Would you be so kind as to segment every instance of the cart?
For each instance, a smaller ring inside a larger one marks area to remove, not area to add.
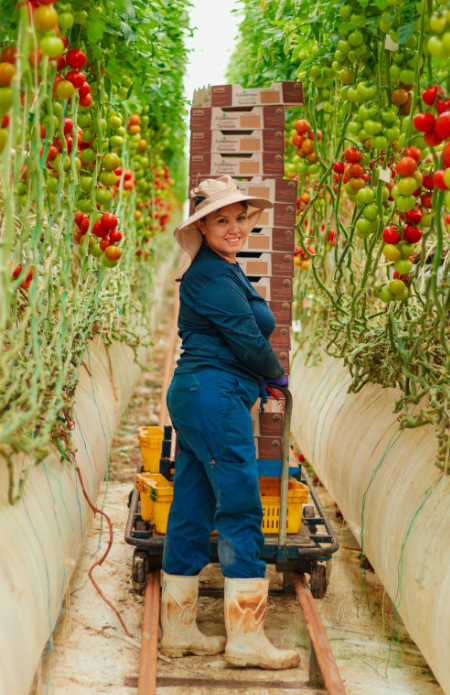
[[[337,538],[306,470],[302,468],[301,481],[308,486],[311,499],[314,504],[304,506],[301,527],[297,534],[286,534],[289,468],[290,431],[293,403],[292,393],[286,387],[273,386],[285,396],[285,408],[283,425],[280,518],[278,537],[266,535],[261,557],[265,562],[276,566],[277,572],[283,573],[283,592],[288,593],[295,593],[291,572],[310,575],[310,586],[313,597],[319,599],[325,596],[331,573],[332,556],[339,548]],[[162,559],[165,537],[155,532],[152,522],[142,519],[140,507],[140,495],[135,483],[129,502],[129,513],[125,533],[125,542],[135,547],[132,568],[132,585],[137,592],[145,592],[148,573],[162,568]],[[210,541],[211,555],[211,562],[219,563],[217,541],[217,536],[212,536]],[[137,473],[142,472],[142,465],[139,465]]]

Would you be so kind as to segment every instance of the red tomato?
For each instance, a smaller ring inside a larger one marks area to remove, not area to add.
[[[59,72],[64,69],[64,68],[66,64],[64,57],[61,55],[56,58],[52,58],[51,61],[55,63],[56,63],[56,68],[58,72]]]
[[[118,224],[118,220],[116,216],[111,213],[103,213],[101,220],[101,224],[103,228],[107,233],[116,228]]]
[[[442,141],[436,134],[435,132],[431,132],[429,133],[425,133],[424,135],[424,139],[427,145],[431,147],[434,147],[440,144]]]
[[[88,230],[90,225],[90,221],[88,217],[86,215],[85,219],[83,219],[80,225],[80,230],[82,234],[86,234]]]
[[[102,251],[106,251],[104,250],[111,245],[110,239],[107,235],[106,237],[102,238],[99,244],[100,247]]]
[[[81,224],[84,219],[89,219],[87,215],[85,213],[79,212],[75,217],[75,223],[81,230]]]
[[[417,168],[417,164],[416,160],[411,157],[404,157],[397,163],[396,170],[399,175],[403,177],[407,177],[411,176],[415,172]]]
[[[121,238],[122,240],[122,235],[120,231],[116,229],[114,229],[110,232],[109,237],[111,242],[116,243],[120,242]]]
[[[436,136],[442,140],[447,139],[450,135],[450,111],[446,111],[440,115],[437,120],[434,128],[434,132]]]
[[[55,75],[54,79],[53,80],[53,85],[52,87],[53,95],[56,96],[56,91],[58,84],[64,80],[64,78],[60,75]]]
[[[388,225],[383,231],[383,238],[386,244],[397,244],[401,241],[401,237],[398,232],[398,228],[394,225]]]
[[[84,85],[85,81],[85,77],[83,73],[79,71],[73,70],[67,73],[66,78],[68,80],[73,84],[76,89],[80,89]],[[89,90],[88,94],[90,92],[90,88]]]
[[[1,62],[9,62],[13,64],[15,64],[17,59],[17,47],[15,46],[10,46],[4,50],[1,56]]]
[[[318,141],[321,141],[322,137],[322,133],[318,128],[316,135]],[[314,132],[311,128],[308,135],[309,139],[313,140],[314,138]]]
[[[422,184],[425,188],[429,190],[433,190],[435,183],[434,185],[433,175],[424,174],[423,179],[423,184]]]
[[[343,174],[345,170],[345,165],[343,162],[339,161],[337,162],[336,162],[333,168],[333,171],[337,174]]]
[[[5,114],[2,118],[0,127],[3,128],[7,128],[10,124],[10,117],[6,115]],[[44,132],[44,138],[45,136],[45,130]],[[41,136],[42,138],[42,133]]]
[[[348,147],[344,152],[344,156],[347,161],[347,162],[356,163],[362,158],[362,153],[361,155],[360,151],[353,147]]]
[[[31,64],[35,66],[39,66],[41,64],[43,57],[43,51],[39,48],[37,48],[29,53],[28,59]]]
[[[90,86],[85,80],[82,85],[78,88],[80,100],[85,98],[86,97],[90,94]]]
[[[438,86],[436,85],[432,87],[431,87],[424,91],[422,95],[422,99],[428,106],[432,106],[435,102],[438,90]]]
[[[116,176],[120,177],[122,174],[123,169],[122,167],[118,167],[114,172],[116,175]]]
[[[80,106],[85,107],[87,107],[91,105],[93,101],[92,96],[89,94],[83,98],[80,98],[79,102]]]
[[[12,273],[13,277],[18,277],[20,274],[22,270],[22,268],[19,264]]]
[[[310,130],[310,125],[308,121],[304,119],[299,119],[294,125],[295,130],[296,129],[297,133],[301,134],[305,133]]]
[[[444,147],[442,152],[443,160],[443,164],[446,168],[450,167],[450,143],[447,143]]]
[[[51,145],[49,149],[49,150],[47,158],[48,161],[53,161],[51,160],[55,159],[58,154],[58,150],[56,146],[55,145]]]
[[[73,121],[69,118],[64,118],[64,134],[66,135],[72,132],[73,128]]]
[[[407,210],[405,214],[406,219],[414,224],[419,224],[422,218],[422,213],[420,209],[415,209],[417,210]]]
[[[438,112],[438,114],[442,114],[446,111],[450,109],[450,100],[444,100],[440,97],[439,97],[436,103],[436,107]]]
[[[103,238],[107,236],[108,232],[107,231],[102,225],[100,221],[96,221],[93,226],[92,231],[93,234],[99,238],[103,239]]]
[[[364,170],[362,166],[356,163],[353,163],[349,168],[351,177],[356,178],[361,178],[364,172]]]
[[[405,152],[405,156],[410,157],[412,157],[417,163],[421,161],[421,157],[422,155],[421,151],[418,147],[412,146],[410,146],[406,148]]]
[[[85,65],[86,61],[86,56],[81,50],[77,49],[71,49],[66,56],[66,61],[68,65],[72,68],[77,70],[81,68]]]
[[[440,190],[449,190],[444,181],[443,177],[445,173],[445,168],[434,173],[433,178],[433,180],[434,186]]]
[[[433,131],[435,126],[436,120],[433,114],[424,112],[415,115],[413,121],[416,129],[421,132],[427,133]]]
[[[119,260],[122,254],[122,253],[121,249],[113,245],[111,245],[106,248],[104,252],[106,257],[110,260]]]
[[[429,209],[432,207],[432,195],[424,194],[422,194],[422,196],[421,201],[423,206]]]
[[[128,169],[126,169],[124,175],[124,180],[127,181],[131,180],[133,175],[132,171]]]
[[[406,239],[409,243],[414,244],[420,241],[422,237],[422,231],[415,227],[409,225],[404,227],[403,232]]]

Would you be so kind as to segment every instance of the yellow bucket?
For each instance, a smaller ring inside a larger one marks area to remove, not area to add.
[[[142,451],[143,465],[144,471],[159,474],[160,460],[162,452],[162,443],[164,438],[164,434],[162,429],[158,427],[146,427],[148,426],[138,428],[138,435],[139,441]]]
[[[168,517],[173,496],[173,483],[160,474],[146,473],[137,475],[137,488],[140,492],[141,506],[141,515],[144,520],[151,521],[155,524],[156,532],[164,535],[167,531]],[[278,533],[279,527],[280,505],[280,493],[281,483],[280,479],[267,477],[260,477],[260,491],[264,515],[261,527],[263,532],[268,535]],[[288,492],[287,525],[287,533],[292,534],[298,533],[301,524],[303,504],[307,503],[309,490],[307,486],[299,482],[295,478],[290,478]],[[216,535],[217,531],[210,535]]]

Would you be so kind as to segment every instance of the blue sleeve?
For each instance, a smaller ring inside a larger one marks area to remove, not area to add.
[[[210,280],[198,294],[195,309],[198,313],[208,318],[220,332],[234,354],[247,368],[263,376],[273,378],[279,378],[284,374],[284,370],[270,344],[261,333],[249,304],[244,290],[238,279],[230,275],[221,275]]]

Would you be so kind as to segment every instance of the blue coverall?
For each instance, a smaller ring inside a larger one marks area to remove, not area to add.
[[[163,560],[163,570],[170,574],[189,576],[198,574],[210,560],[209,535],[216,528],[218,532],[219,558],[223,575],[232,578],[257,578],[265,576],[265,563],[259,558],[264,542],[261,524],[263,514],[260,496],[254,437],[250,411],[260,394],[265,376],[276,379],[283,375],[284,371],[268,341],[275,326],[275,320],[266,302],[253,288],[239,266],[224,259],[204,244],[180,283],[179,333],[183,351],[167,394],[167,403],[173,425],[177,431],[179,448],[175,466],[174,495],[170,511]]]

